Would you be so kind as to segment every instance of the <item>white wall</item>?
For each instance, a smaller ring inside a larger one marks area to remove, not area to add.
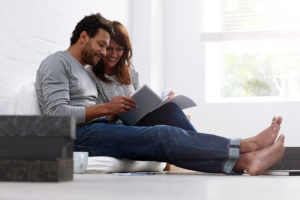
[[[151,0],[133,0],[132,24],[132,35],[131,39],[133,50],[133,64],[138,71],[139,71],[140,77],[141,82],[149,85],[151,81],[150,75],[151,73]]]
[[[198,107],[190,109],[184,112],[192,115],[192,122],[200,132],[212,133],[230,137],[248,137],[257,134],[271,123],[272,116],[277,115],[282,115],[284,119],[281,131],[286,135],[286,144],[289,146],[300,146],[300,136],[298,124],[300,121],[300,102],[240,103],[205,103],[205,85],[204,46],[201,41],[200,33],[202,25],[201,21],[202,15],[202,0],[166,0],[166,23],[166,73],[166,87],[174,88],[177,93],[185,94],[191,97],[198,103]]]
[[[35,77],[35,73],[40,63],[46,56],[59,50],[64,50],[68,48],[70,36],[78,21],[86,15],[93,13],[99,12],[108,19],[122,21],[129,29],[130,33],[132,7],[131,0],[50,0],[0,0],[0,24],[1,28],[0,35],[0,104],[8,97],[17,92],[22,84],[29,81],[34,81]]]
[[[132,35],[131,39],[133,46],[133,64],[138,70],[140,74],[140,79],[142,84],[146,84],[150,86],[155,92],[160,93],[166,87],[165,72],[165,0],[133,0],[132,28]]]
[[[201,26],[201,14],[200,10],[201,1],[193,0],[184,1],[182,0],[166,0],[166,73],[166,81],[167,79],[166,87],[173,88],[178,93],[187,95],[191,97],[197,102],[201,102],[203,98],[204,82],[202,74],[204,74],[204,50],[200,40]]]

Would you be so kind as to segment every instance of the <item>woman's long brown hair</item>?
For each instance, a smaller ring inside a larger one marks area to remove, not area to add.
[[[129,35],[126,29],[121,23],[117,21],[112,21],[113,27],[113,32],[111,35],[111,39],[117,42],[118,44],[119,45],[123,47],[123,54],[119,61],[114,68],[115,70],[115,74],[118,80],[121,84],[127,85],[131,84],[130,69],[129,67],[131,66],[132,48],[129,37]],[[93,71],[96,75],[99,78],[103,81],[107,83],[110,83],[111,81],[107,79],[104,75],[105,69],[103,59],[102,59],[94,66],[93,67]]]

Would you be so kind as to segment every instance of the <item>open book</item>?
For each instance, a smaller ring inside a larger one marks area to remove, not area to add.
[[[163,102],[161,98],[153,91],[146,85],[144,85],[135,92],[131,97],[135,100],[137,104],[137,108],[132,111],[118,115],[121,120],[130,125],[134,125],[135,124],[140,120],[147,114],[159,108],[163,105],[170,103],[174,103],[178,105],[181,109],[183,109],[191,107],[196,106],[195,102],[189,98],[183,95],[180,95],[176,96],[168,101]]]

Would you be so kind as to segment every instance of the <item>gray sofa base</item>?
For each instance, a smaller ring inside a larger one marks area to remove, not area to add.
[[[286,146],[284,155],[283,157],[279,162],[272,166],[269,170],[276,171],[288,171],[290,176],[295,175],[300,175],[300,147],[287,147]]]

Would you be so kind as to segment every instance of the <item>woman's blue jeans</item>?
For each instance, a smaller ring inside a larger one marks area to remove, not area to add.
[[[159,109],[152,112],[148,114],[144,117],[138,122],[137,122],[136,126],[146,126],[163,125],[167,125],[177,127],[184,129],[188,131],[196,131],[196,130],[187,118],[183,111],[175,104],[173,103],[168,103],[159,108]]]
[[[229,154],[230,144],[230,139],[214,135],[201,133],[196,132],[181,110],[176,109],[172,106],[163,107],[147,119],[142,120],[135,126],[120,125],[115,123],[109,123],[104,117],[78,128],[76,132],[75,151],[88,151],[90,156],[107,156],[124,159],[167,162],[183,168],[205,172],[211,172],[215,173],[224,172],[224,168],[225,162],[231,159]],[[151,117],[156,116],[156,118]]]

